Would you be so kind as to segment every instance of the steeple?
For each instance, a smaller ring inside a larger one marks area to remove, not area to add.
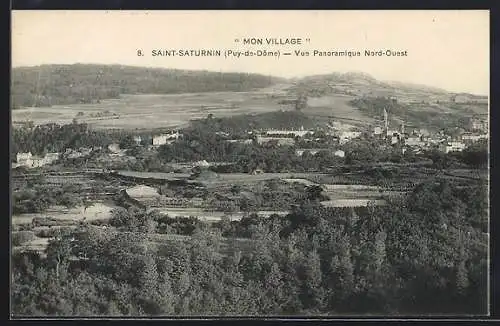
[[[386,108],[384,108],[384,128],[385,134],[387,137],[389,130],[388,114]]]

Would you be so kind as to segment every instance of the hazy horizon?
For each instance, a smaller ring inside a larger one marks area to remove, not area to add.
[[[288,81],[310,77],[319,76],[325,76],[333,74],[358,73],[369,75],[378,81],[388,83],[397,83],[432,88],[450,93],[465,93],[478,96],[489,96],[489,94],[474,93],[459,91],[452,91],[436,86],[418,83],[396,80],[383,80],[369,73],[357,70],[345,71],[347,72],[332,71],[316,74],[289,77],[266,74],[248,71],[221,71],[205,69],[188,69],[169,67],[158,67],[135,65],[115,63],[78,62],[62,64],[58,63],[49,63],[37,65],[11,67],[14,69],[21,68],[35,68],[43,66],[72,65],[85,65],[108,66],[120,66],[136,68],[151,69],[179,70],[192,71],[197,71],[201,72],[203,71],[219,73],[232,73],[251,74],[255,74],[278,78]]]
[[[289,79],[317,75],[327,75],[332,73],[363,72],[381,81],[405,83],[437,88],[450,92],[489,95],[489,12],[484,10],[414,11],[209,11],[12,11],[12,67],[16,68],[52,64],[78,64],[119,65],[136,67],[225,72],[253,73]],[[135,52],[139,47],[147,53],[155,49],[193,49],[236,48],[234,40],[247,37],[264,38],[310,38],[310,44],[301,46],[304,50],[317,49],[332,51],[358,51],[381,48],[408,51],[407,57],[290,57],[276,58],[251,57],[235,59],[220,57],[138,57]]]

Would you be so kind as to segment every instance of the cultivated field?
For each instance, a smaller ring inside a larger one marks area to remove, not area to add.
[[[296,179],[289,178],[291,179],[283,179],[283,181],[290,183],[297,183],[302,184],[305,186],[309,186],[318,185],[317,183],[307,179],[295,178]]]
[[[152,172],[142,172],[122,170],[121,171],[117,171],[117,174],[121,176],[137,178],[151,179],[170,180],[186,179],[189,178],[190,174],[184,173],[174,173]]]
[[[35,237],[34,239],[15,247],[13,247],[13,251],[19,251],[17,250],[28,251],[35,251],[41,253],[43,253],[47,247],[51,238],[43,238]]]
[[[324,188],[328,191],[368,191],[366,190],[377,191],[382,189],[378,186],[360,185],[340,184],[323,184]]]
[[[111,218],[111,210],[116,207],[109,203],[95,203],[91,206],[86,208],[82,206],[69,209],[61,206],[51,206],[46,212],[42,213],[12,215],[12,225],[28,224],[32,223],[33,219],[38,218],[44,219],[45,218],[49,218],[54,220],[58,220],[62,222],[67,221],[82,221],[103,220]]]
[[[320,178],[328,176],[327,174],[317,173],[263,173],[259,174],[239,173],[215,173],[207,177],[202,176],[195,180],[208,185],[223,185],[243,183],[252,183],[276,179],[281,179],[290,182],[297,182],[315,184],[315,178]],[[184,173],[166,173],[126,171],[117,171],[118,175],[129,177],[149,179],[170,180],[187,179],[191,175]]]
[[[337,199],[333,200],[325,201],[321,202],[321,204],[327,207],[362,207],[370,205],[368,204],[381,205],[385,205],[386,203],[384,200],[380,199]]]
[[[138,95],[123,95],[118,99],[104,100],[98,104],[57,105],[49,108],[29,108],[12,110],[12,122],[21,122],[30,119],[36,124],[54,123],[63,124],[71,123],[73,119],[77,118],[79,122],[86,122],[96,128],[145,129],[184,126],[192,119],[203,118],[210,114],[219,117],[253,113],[261,113],[287,109],[269,96],[269,89],[247,92],[222,92],[200,93],[157,95],[152,94]],[[107,111],[107,116],[97,117],[98,112],[102,114]],[[76,116],[80,112],[84,113],[80,116]]]
[[[242,212],[233,212],[227,214],[221,211],[205,211],[201,209],[193,208],[163,208],[155,210],[162,214],[166,214],[170,217],[195,217],[202,221],[211,222],[215,222],[220,221],[223,217],[227,216],[233,221],[240,220],[244,217],[246,213]],[[285,215],[289,213],[286,211],[259,211],[255,213],[259,216],[264,217],[268,217],[274,214],[281,215]]]
[[[323,117],[330,117],[343,122],[358,125],[366,125],[374,122],[373,119],[363,114],[360,110],[349,105],[350,100],[355,98],[351,96],[337,94],[339,95],[331,95],[308,99],[308,109],[304,111],[307,114]]]
[[[258,174],[236,173],[229,173],[225,174],[219,174],[212,180],[208,180],[204,182],[210,183],[221,184],[235,184],[240,183],[259,182],[268,180],[279,179],[304,179],[309,180],[317,176],[321,176],[324,174],[316,173],[264,173]]]

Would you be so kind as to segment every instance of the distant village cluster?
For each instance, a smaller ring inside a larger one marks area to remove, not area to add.
[[[378,137],[382,137],[392,144],[401,144],[403,153],[409,149],[418,153],[436,146],[443,153],[458,152],[463,151],[469,145],[483,139],[488,139],[488,123],[486,119],[482,119],[478,117],[473,117],[469,119],[469,125],[467,130],[461,130],[457,135],[449,135],[443,130],[433,134],[424,128],[414,128],[410,131],[405,130],[405,126],[403,122],[399,129],[390,129],[388,112],[384,109],[384,128],[378,126],[373,129],[372,135]]]
[[[432,133],[424,128],[405,128],[404,122],[395,128],[390,125],[388,112],[384,109],[383,125],[374,125],[367,131],[354,126],[336,121],[329,124],[327,129],[306,130],[302,127],[296,130],[292,129],[278,130],[274,129],[249,131],[247,138],[232,139],[230,134],[226,132],[217,132],[218,135],[224,137],[226,142],[249,144],[255,142],[261,145],[266,144],[273,144],[279,146],[295,146],[299,140],[310,141],[318,141],[322,139],[315,136],[317,131],[325,131],[325,135],[337,139],[339,148],[332,150],[334,155],[341,158],[345,157],[345,152],[340,147],[355,139],[368,134],[372,139],[383,140],[389,145],[400,145],[402,154],[411,151],[417,154],[433,148],[445,153],[464,151],[467,146],[484,139],[488,139],[488,121],[486,117],[476,116],[469,119],[468,128],[461,130],[453,135],[449,135],[443,130]],[[47,153],[42,157],[36,156],[31,153],[17,153],[16,161],[12,167],[36,168],[52,164],[60,158],[71,159],[85,157],[97,151],[102,151],[101,147],[93,148],[69,148],[63,153]],[[144,146],[147,150],[155,151],[159,146],[171,144],[182,138],[182,132],[178,130],[171,131],[154,135],[145,143],[144,139],[139,136],[133,137],[136,146]],[[101,159],[105,161],[119,159],[125,156],[126,149],[122,149],[118,144],[110,144],[107,148],[108,156]],[[308,149],[295,148],[296,155],[301,156],[306,150],[313,155],[324,149],[306,148]]]

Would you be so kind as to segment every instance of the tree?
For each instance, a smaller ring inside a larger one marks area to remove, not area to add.
[[[66,192],[61,198],[61,204],[62,204],[68,208],[68,209],[76,207],[82,203],[81,199],[77,197],[73,194],[69,193]]]
[[[262,307],[265,313],[269,314],[273,314],[280,313],[281,308],[285,301],[285,296],[283,292],[284,283],[282,279],[282,274],[278,265],[276,262],[271,264],[269,273],[267,273],[264,279],[263,285],[263,289],[265,289],[264,296],[264,307]]]
[[[323,189],[321,186],[317,185],[311,185],[313,186],[308,186],[306,191],[308,200],[313,201],[320,200],[324,200],[326,199],[324,195],[323,194]]]
[[[302,284],[302,302],[305,309],[310,309],[320,311],[323,309],[324,301],[324,290],[322,286],[322,280],[321,261],[319,256],[316,251],[312,251],[307,254],[303,267],[304,271],[304,278]]]
[[[118,209],[114,209],[111,213],[112,216],[110,220],[110,224],[117,227],[128,226],[132,224],[133,222],[133,218],[129,212],[126,209],[122,208],[116,208]]]
[[[31,231],[20,231],[11,234],[11,242],[13,246],[19,246],[25,243],[33,240],[36,238],[35,234]]]
[[[136,146],[136,143],[133,136],[129,134],[127,134],[120,140],[119,145],[121,149],[128,149],[132,148]]]
[[[241,186],[236,184],[234,185],[232,185],[231,189],[231,193],[234,195],[238,195],[241,191]]]
[[[73,253],[72,236],[65,231],[61,231],[53,240],[50,241],[46,250],[48,263],[55,268],[56,277],[59,281],[60,277],[64,279],[66,276],[67,270],[69,263],[69,259]]]
[[[465,261],[461,260],[457,267],[456,274],[456,287],[458,291],[459,294],[464,294],[468,287],[469,287],[468,272],[465,265]]]

